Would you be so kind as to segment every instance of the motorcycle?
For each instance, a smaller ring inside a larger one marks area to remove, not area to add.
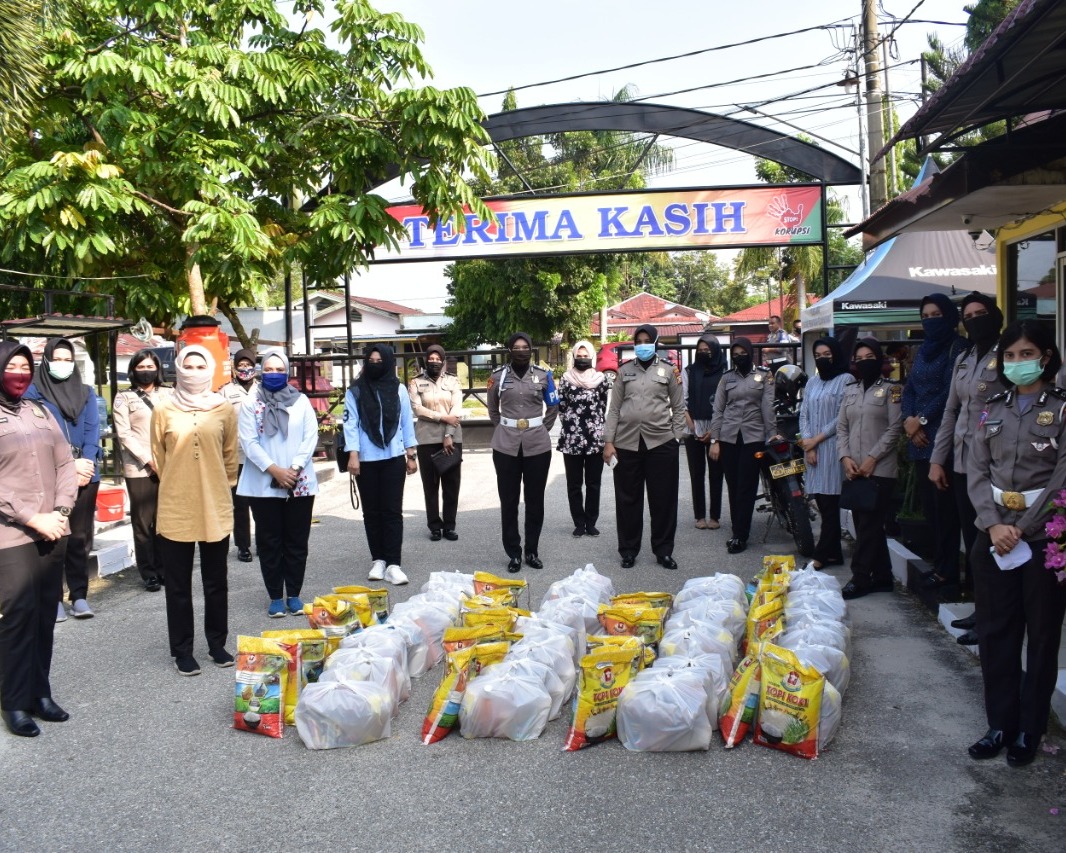
[[[793,538],[798,552],[805,557],[813,556],[815,544],[811,523],[812,513],[805,492],[803,475],[806,469],[803,452],[793,439],[784,438],[766,443],[765,450],[756,452],[755,457],[759,461],[762,492],[758,497],[767,502],[758,507],[756,511],[770,513],[770,524],[775,518]],[[808,378],[799,367],[790,364],[780,367],[775,375],[775,391],[774,406],[779,432],[782,436],[796,436],[798,432],[798,411],[802,389]]]

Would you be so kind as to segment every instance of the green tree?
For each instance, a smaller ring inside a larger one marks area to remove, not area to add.
[[[309,280],[327,282],[373,258],[376,247],[393,245],[402,227],[386,213],[387,201],[369,190],[395,174],[406,176],[413,198],[435,216],[455,216],[466,203],[487,217],[488,213],[461,176],[485,177],[483,116],[470,89],[441,90],[421,84],[431,73],[420,52],[421,29],[396,14],[380,13],[363,0],[296,0],[289,18],[270,0],[73,0],[67,23],[45,23],[43,64],[49,72],[32,134],[16,142],[0,164],[0,258],[35,272],[54,271],[72,277],[142,275],[136,287],[124,281],[113,287],[124,313],[164,321],[180,310],[204,314],[212,300],[228,315],[239,304],[261,304],[266,285],[281,271],[298,264]]]
[[[12,138],[26,135],[25,127],[44,83],[45,70],[39,59],[41,44],[41,25],[45,5],[24,0],[0,0],[0,154],[7,148]]]

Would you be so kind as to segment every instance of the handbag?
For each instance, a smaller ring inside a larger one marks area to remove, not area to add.
[[[350,453],[345,447],[344,424],[335,427],[335,438],[334,445],[336,462],[340,473],[346,473],[347,471]]]
[[[877,481],[869,478],[858,478],[851,480],[846,480],[842,482],[839,506],[842,509],[861,512],[871,512],[876,509],[879,490],[879,485]]]
[[[452,454],[447,454],[443,449],[431,454],[431,460],[439,475],[444,475],[462,463],[462,447],[455,447]]]

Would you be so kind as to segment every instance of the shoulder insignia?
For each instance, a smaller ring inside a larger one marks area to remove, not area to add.
[[[1061,399],[1066,400],[1066,389],[1056,386],[1055,386],[1048,389],[1048,393],[1055,396],[1059,397]]]
[[[113,408],[122,408],[126,406],[127,400],[125,394],[121,393],[114,398]]]
[[[1010,393],[1009,389],[990,396],[987,398],[986,403],[991,403],[1001,401],[1006,399]]]
[[[891,402],[894,404],[900,403],[902,395],[902,387],[897,383],[890,384],[890,392]]]
[[[495,373],[494,373],[487,379],[487,388],[490,389],[496,384]]]

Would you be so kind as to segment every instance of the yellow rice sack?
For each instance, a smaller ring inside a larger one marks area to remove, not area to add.
[[[636,605],[600,605],[598,609],[598,619],[606,634],[613,636],[637,636],[649,647],[656,648],[663,635],[663,627],[668,609]]]
[[[285,724],[294,725],[295,710],[301,692],[307,684],[317,682],[322,672],[326,655],[326,637],[322,630],[302,629],[304,630],[282,630],[262,632],[262,638],[277,641],[292,657],[289,666],[284,699]]]
[[[634,606],[671,609],[675,598],[672,594],[663,592],[633,592],[614,596],[610,599],[611,605]]]
[[[575,751],[616,736],[616,714],[618,699],[626,686],[639,669],[642,655],[639,648],[602,648],[582,658],[578,676],[578,683],[572,706],[572,721],[563,747],[563,751]]]
[[[486,667],[503,660],[510,648],[510,642],[494,642],[474,645],[451,653],[447,656],[447,664],[445,674],[435,693],[422,727],[422,742],[427,745],[438,742],[450,733],[457,723],[458,715],[466,685]]]
[[[475,571],[474,576],[474,591],[476,596],[487,592],[506,591],[511,600],[509,604],[517,607],[522,592],[527,590],[527,580],[511,578],[502,578],[483,571]]]
[[[640,670],[652,665],[657,656],[655,650],[645,645],[640,638],[635,636],[587,635],[586,640],[587,653],[592,654],[601,648],[622,649],[630,651],[636,649],[640,650]]]
[[[362,619],[351,600],[334,595],[314,597],[313,603],[305,605],[304,612],[308,619],[310,628],[323,630],[328,640],[336,637],[338,645],[340,639],[349,634],[362,630]]]
[[[750,728],[755,717],[758,704],[761,676],[759,649],[757,645],[753,652],[745,656],[737,666],[730,679],[726,696],[719,717],[719,730],[727,749],[735,746],[743,740]]]
[[[817,758],[819,743],[819,723],[825,678],[816,668],[801,663],[793,651],[770,644],[762,648],[761,661],[762,675],[753,739],[755,743],[810,759]]]
[[[371,588],[363,586],[353,585],[349,586],[334,587],[333,592],[337,594],[367,594],[372,610],[377,618],[378,623],[386,623],[390,611],[388,590],[384,588]]]
[[[468,611],[462,614],[463,625],[467,627],[478,627],[488,625],[499,627],[506,631],[512,631],[519,616],[530,616],[530,612],[504,607],[494,607]]]
[[[285,722],[283,706],[291,655],[281,644],[272,640],[248,636],[238,636],[235,672],[235,698],[233,724],[234,728],[278,738],[283,736]]]
[[[366,593],[333,593],[322,598],[335,598],[349,601],[355,610],[363,628],[379,623],[374,604],[372,604],[370,595]]]
[[[485,642],[499,642],[505,640],[508,635],[500,626],[490,624],[476,627],[449,627],[444,630],[442,643],[445,653],[449,654]]]

